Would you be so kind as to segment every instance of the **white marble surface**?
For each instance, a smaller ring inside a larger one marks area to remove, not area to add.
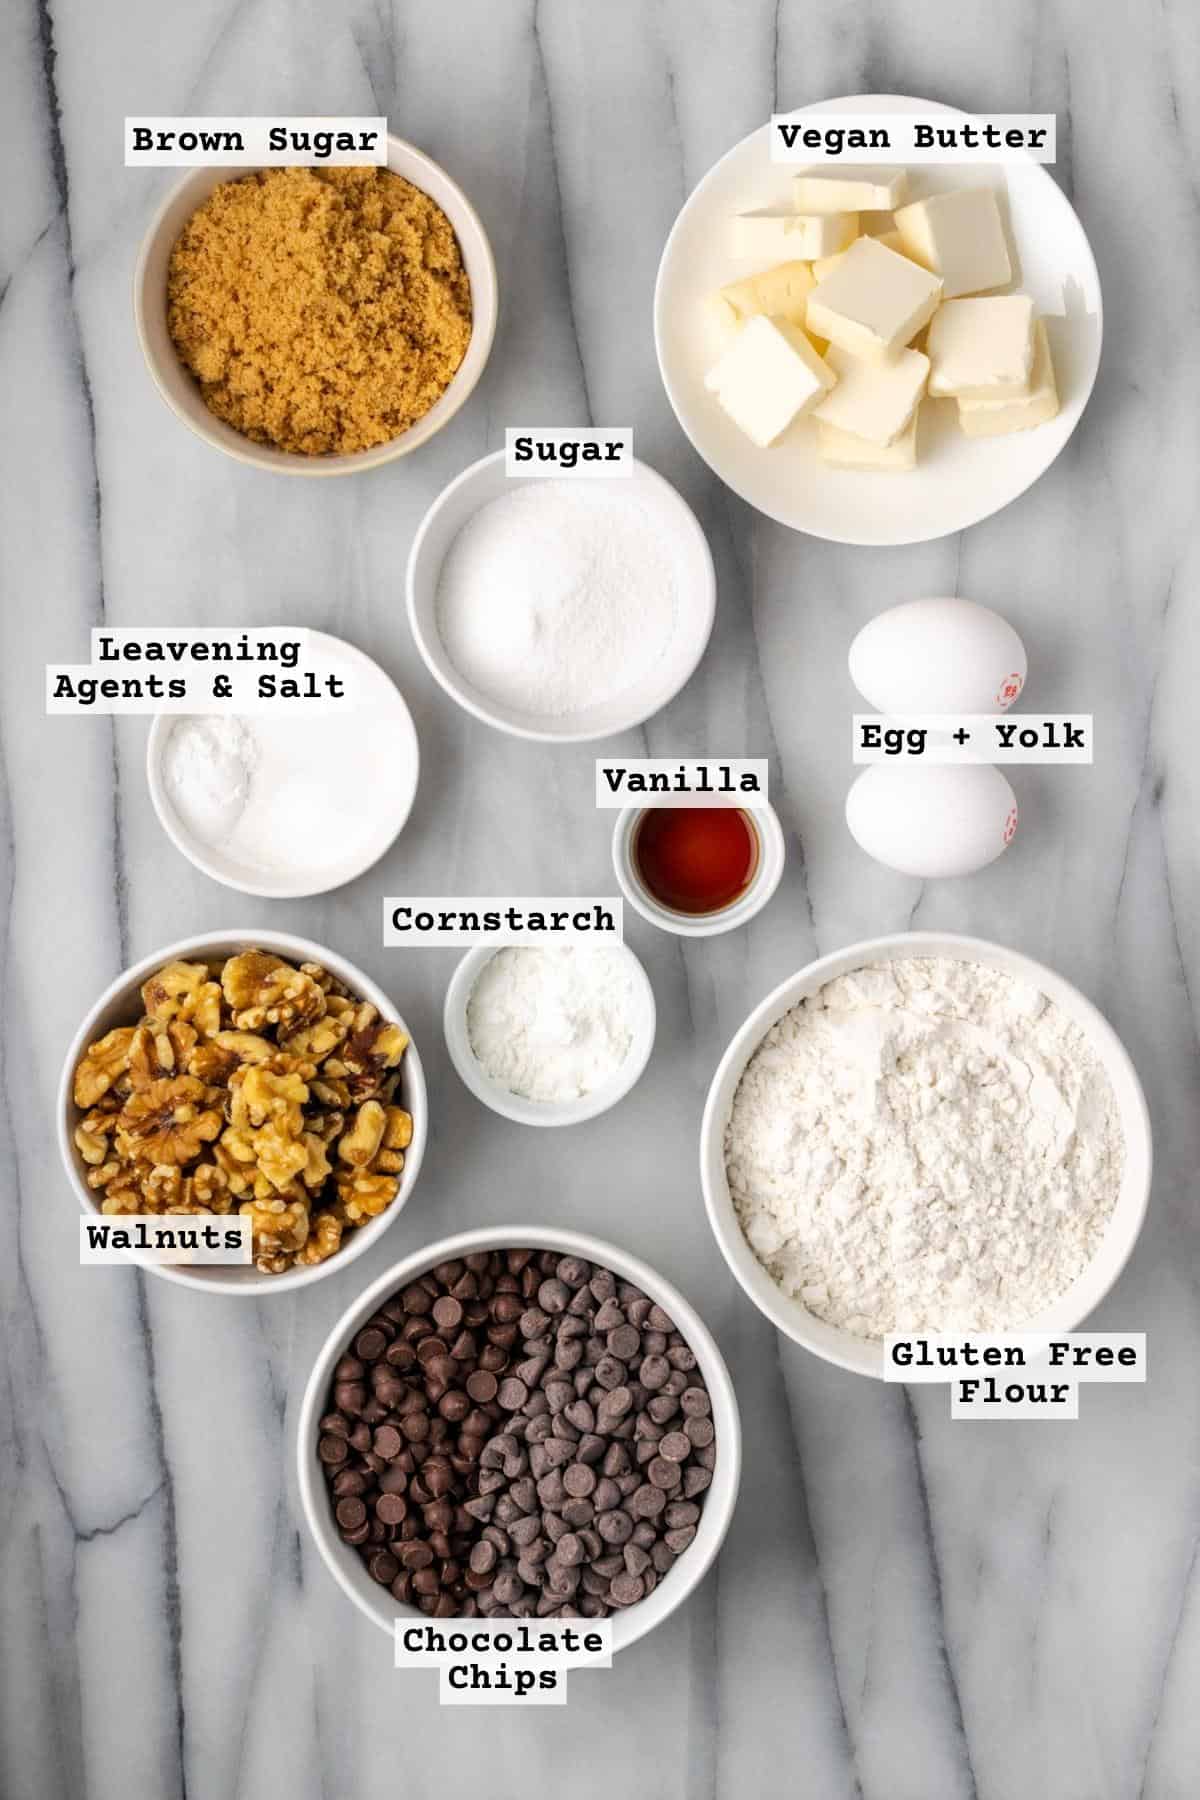
[[[426,1796],[522,1793],[819,1796],[821,1800],[1184,1800],[1200,1792],[1198,1073],[1200,763],[1193,748],[1200,623],[1196,607],[1198,34],[1189,6],[916,0],[909,7],[754,0],[450,0],[444,5],[266,0],[10,0],[0,20],[0,125],[8,174],[0,220],[0,750],[4,904],[0,1460],[0,1786],[6,1800]],[[693,1153],[703,1094],[721,1048],[754,1000],[817,952],[910,924],[967,930],[1004,940],[1062,969],[1108,1011],[1138,1060],[1155,1116],[1159,1176],[1141,1247],[1096,1323],[1150,1330],[1150,1385],[1088,1389],[1075,1425],[952,1426],[944,1390],[884,1388],[836,1371],[776,1339],[725,1274],[701,1212]],[[310,1358],[335,1316],[366,1279],[435,1235],[524,1213],[609,1233],[676,1278],[718,1332],[739,1388],[748,1445],[741,1505],[720,1564],[688,1607],[605,1674],[576,1676],[566,1712],[439,1712],[431,1677],[403,1676],[318,1563],[296,1513],[290,1434]],[[676,429],[654,370],[649,304],[659,249],[682,198],[715,157],[780,104],[866,90],[910,92],[980,110],[1058,110],[1060,167],[1099,255],[1108,311],[1105,366],[1081,431],[1052,473],[1009,511],[955,540],[891,553],[827,547],[757,521],[708,476]],[[630,923],[659,999],[659,1044],[647,1078],[617,1112],[568,1133],[532,1133],[483,1112],[448,1069],[438,1019],[452,954],[386,955],[378,942],[381,892],[605,891],[610,822],[593,811],[588,748],[552,753],[487,733],[450,706],[421,668],[402,617],[402,567],[415,524],[442,484],[519,422],[633,423],[641,453],[681,486],[709,531],[720,574],[719,618],[708,660],[683,696],[624,749],[770,755],[791,857],[778,900],[745,932],[688,947]],[[193,930],[271,923],[336,944],[390,987],[413,1023],[431,1074],[435,1138],[412,1206],[371,1257],[297,1298],[223,1303],[127,1272],[76,1267],[76,1211],[52,1142],[53,1093],[65,1044],[89,998],[128,961]],[[121,168],[124,113],[380,112],[449,167],[475,199],[498,248],[504,314],[489,372],[471,404],[431,447],[366,478],[312,485],[240,468],[189,437],[151,389],[133,336],[129,279],[142,228],[171,175]],[[90,625],[303,622],[350,636],[392,670],[413,705],[426,761],[412,824],[382,868],[336,897],[292,905],[240,900],[191,870],[156,826],[142,774],[145,722],[45,720],[42,664],[82,658]],[[998,604],[1027,636],[1031,705],[1094,710],[1102,749],[1095,770],[1022,771],[1023,838],[975,880],[925,887],[867,864],[842,827],[849,638],[882,605],[934,590]]]

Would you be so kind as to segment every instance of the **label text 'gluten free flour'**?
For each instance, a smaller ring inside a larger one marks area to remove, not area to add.
[[[921,1335],[889,1334],[884,1339],[884,1381],[908,1384],[952,1383],[951,1418],[987,1421],[1004,1419],[1073,1420],[1078,1417],[1079,1385],[1086,1382],[1141,1384],[1147,1380],[1146,1333],[1133,1332],[1074,1332],[1058,1338],[1032,1332],[1016,1331],[997,1333]]]

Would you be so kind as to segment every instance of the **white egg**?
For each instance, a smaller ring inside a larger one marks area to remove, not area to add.
[[[845,819],[858,845],[875,860],[901,873],[927,879],[964,876],[981,869],[1000,855],[1016,832],[1018,810],[1013,790],[1002,772],[989,765],[954,765],[928,766],[877,764],[864,768],[847,795]]]
[[[1007,709],[1020,694],[1028,670],[1025,649],[1016,631],[996,612],[961,598],[924,598],[893,607],[869,622],[856,637],[849,651],[849,672],[856,688],[878,713],[897,715],[993,713]]]

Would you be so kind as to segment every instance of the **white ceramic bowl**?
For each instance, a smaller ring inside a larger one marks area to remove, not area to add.
[[[468,951],[459,963],[448,986],[444,1006],[444,1029],[449,1056],[459,1076],[476,1098],[498,1114],[519,1123],[541,1127],[555,1127],[579,1123],[598,1116],[618,1103],[640,1079],[652,1053],[656,1029],[656,1008],[653,990],[643,965],[626,944],[606,941],[606,945],[626,960],[634,982],[635,1008],[630,1049],[619,1070],[607,1083],[576,1100],[558,1104],[525,1099],[489,1079],[472,1050],[467,1025],[467,1007],[479,974],[503,946],[482,946]]]
[[[727,282],[753,272],[755,265],[730,254],[731,219],[739,211],[789,201],[793,167],[771,163],[766,124],[733,147],[706,175],[685,203],[663,249],[654,302],[655,335],[661,376],[680,424],[705,462],[738,495],[768,517],[818,537],[850,544],[894,545],[930,540],[961,530],[993,514],[1026,490],[1060,454],[1083,412],[1098,370],[1102,331],[1101,293],[1095,261],[1079,218],[1047,169],[1031,161],[1002,165],[910,165],[911,188],[916,195],[981,184],[997,189],[1016,272],[1012,291],[1027,292],[1047,322],[1062,408],[1053,422],[1003,438],[968,440],[958,427],[954,401],[926,400],[920,410],[918,468],[908,472],[863,472],[830,467],[820,458],[815,430],[803,421],[770,450],[759,450],[731,423],[703,383],[727,340],[705,297]],[[803,109],[803,113],[938,113],[962,119],[959,109],[902,95],[866,95],[825,100]]]
[[[700,1133],[701,1179],[710,1223],[728,1265],[753,1302],[780,1331],[826,1360],[858,1373],[883,1378],[883,1343],[853,1336],[816,1318],[798,1301],[784,1294],[757,1259],[744,1236],[731,1199],[725,1169],[724,1136],[735,1092],[745,1066],[769,1030],[786,1012],[834,978],[869,964],[913,957],[976,961],[1002,970],[1045,993],[1083,1030],[1112,1083],[1124,1136],[1125,1164],[1117,1202],[1096,1256],[1071,1287],[1048,1308],[1019,1327],[1030,1332],[1061,1334],[1075,1329],[1096,1308],[1117,1279],[1132,1252],[1144,1220],[1150,1190],[1152,1151],[1149,1115],[1141,1085],[1131,1059],[1108,1021],[1076,988],[1045,966],[1002,946],[969,937],[914,931],[862,942],[815,961],[778,986],[754,1010],[729,1044],[710,1086]]]
[[[57,1127],[60,1152],[67,1176],[84,1214],[100,1214],[96,1196],[86,1183],[86,1169],[72,1135],[81,1115],[73,1100],[74,1070],[88,1045],[112,1029],[135,1022],[141,1015],[139,988],[148,977],[170,960],[205,959],[215,962],[250,948],[269,950],[292,962],[316,961],[345,984],[352,994],[373,1004],[383,1018],[405,1025],[389,996],[351,962],[320,944],[289,934],[272,931],[236,930],[191,937],[165,946],[136,963],[111,984],[87,1012],[66,1054],[57,1097]],[[256,1297],[308,1286],[345,1267],[375,1243],[398,1217],[410,1197],[418,1176],[428,1135],[428,1106],[424,1074],[417,1047],[410,1041],[402,1060],[398,1099],[413,1119],[413,1135],[396,1197],[384,1213],[346,1236],[342,1249],[321,1263],[276,1275],[264,1274],[251,1265],[220,1266],[144,1265],[149,1273],[185,1286],[228,1295]]]
[[[566,716],[522,712],[491,701],[462,678],[445,650],[437,625],[437,593],[443,560],[461,529],[485,504],[532,482],[506,476],[503,451],[482,458],[451,482],[428,510],[413,543],[407,570],[407,604],[414,638],[430,672],[452,699],[479,720],[514,736],[546,742],[579,742],[608,737],[638,725],[669,703],[692,676],[706,649],[715,613],[716,585],[712,556],[702,529],[685,501],[661,475],[635,458],[632,476],[607,478],[615,494],[635,498],[656,519],[659,549],[671,549],[675,564],[680,605],[673,639],[659,665],[634,687],[613,699]],[[589,476],[589,487],[607,480]]]
[[[196,381],[178,358],[167,327],[166,298],[169,258],[185,223],[218,185],[255,172],[250,168],[206,167],[190,169],[168,194],[144,237],[134,276],[133,301],[138,338],[150,372],[164,400],[185,424],[205,441],[238,460],[272,472],[315,477],[341,475],[371,469],[420,447],[450,421],[471,394],[487,363],[495,333],[498,306],[496,266],[484,227],[464,193],[443,169],[411,144],[389,134],[387,167],[436,201],[454,229],[472,292],[472,334],[464,360],[443,395],[423,417],[394,440],[365,451],[342,455],[306,456],[256,442],[216,417],[206,406]]]
[[[407,821],[416,793],[419,771],[419,750],[413,719],[401,694],[379,665],[355,646],[320,632],[308,633],[314,654],[331,663],[349,663],[357,686],[356,719],[367,705],[386,713],[395,741],[383,767],[371,766],[363,791],[369,791],[372,813],[371,831],[351,857],[323,865],[316,862],[306,872],[279,874],[243,863],[194,835],[179,816],[167,790],[163,769],[164,755],[171,732],[184,720],[179,714],[161,714],[154,718],[147,740],[147,776],[152,802],[161,825],[173,843],[201,872],[229,888],[264,898],[299,898],[329,891],[358,878],[387,852]],[[315,716],[308,728],[319,733],[321,720]]]
[[[391,1635],[396,1617],[423,1618],[416,1608],[402,1606],[373,1580],[353,1549],[343,1543],[337,1531],[316,1450],[319,1420],[325,1411],[334,1367],[361,1326],[391,1295],[441,1262],[478,1252],[520,1247],[550,1250],[587,1259],[632,1282],[668,1312],[696,1356],[711,1399],[717,1457],[711,1485],[706,1491],[696,1538],[648,1598],[613,1615],[613,1644],[616,1651],[634,1643],[675,1611],[697,1587],[717,1555],[733,1515],[741,1469],[741,1425],[734,1389],[722,1355],[700,1316],[675,1288],[639,1259],[603,1241],[571,1231],[532,1225],[513,1225],[465,1232],[418,1251],[376,1280],[338,1320],[317,1357],[300,1409],[297,1444],[300,1495],[305,1518],[325,1565],[345,1593],[365,1616]]]
[[[685,937],[715,936],[739,927],[758,914],[771,900],[782,878],[786,857],[784,834],[775,810],[767,802],[746,811],[756,827],[759,845],[758,863],[748,888],[734,903],[712,914],[693,915],[679,912],[660,903],[643,884],[633,853],[634,839],[639,820],[650,807],[625,808],[618,816],[614,828],[612,850],[614,870],[624,896],[645,919],[664,930]]]

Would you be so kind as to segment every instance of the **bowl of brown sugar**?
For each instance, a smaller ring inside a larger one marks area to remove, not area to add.
[[[200,437],[235,458],[275,472],[332,476],[374,467],[426,443],[463,406],[483,372],[493,342],[498,304],[495,262],[481,221],[459,186],[423,152],[389,134],[387,166],[269,167],[235,172],[216,167],[191,169],[166,197],[143,242],[134,281],[135,319],[148,368],[168,406]]]

